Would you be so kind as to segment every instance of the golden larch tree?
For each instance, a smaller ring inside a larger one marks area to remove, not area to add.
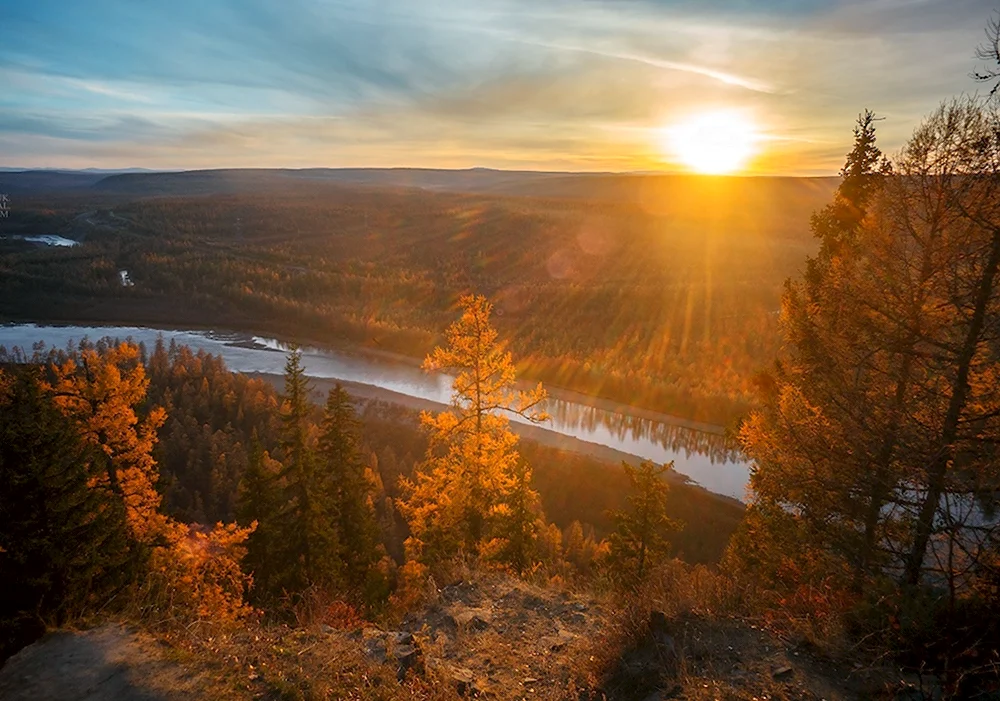
[[[436,348],[424,361],[424,370],[454,373],[451,409],[434,415],[424,411],[421,421],[430,438],[426,459],[411,480],[403,480],[404,498],[399,506],[409,522],[411,535],[407,542],[408,557],[427,563],[449,558],[461,550],[474,555],[488,534],[490,514],[495,513],[515,484],[515,474],[519,457],[515,448],[518,438],[509,428],[509,415],[516,415],[533,422],[541,422],[549,417],[539,408],[547,394],[540,384],[528,392],[515,389],[516,373],[512,357],[490,322],[492,306],[485,297],[468,295],[461,298],[462,316],[447,329],[447,346]]]

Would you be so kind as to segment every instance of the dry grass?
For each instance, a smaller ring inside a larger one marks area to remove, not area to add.
[[[899,675],[884,665],[858,665],[856,651],[852,658],[840,627],[803,620],[778,620],[768,616],[750,589],[736,589],[731,580],[709,570],[674,561],[661,566],[638,592],[618,595],[608,626],[594,643],[587,674],[593,685],[601,689],[607,699],[662,698],[757,700],[889,698],[902,686]]]
[[[267,699],[369,699],[373,700],[418,699],[433,701],[458,698],[445,687],[412,674],[401,681],[397,680],[395,670],[366,658],[359,639],[344,631],[323,632],[319,629],[293,629],[283,625],[265,626],[254,624],[241,629],[217,630],[202,626],[160,635],[170,644],[178,661],[189,667],[213,670],[226,681],[234,699],[262,698]]]

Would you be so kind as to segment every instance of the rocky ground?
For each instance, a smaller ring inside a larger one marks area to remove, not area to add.
[[[0,699],[7,701],[169,701],[192,698],[216,698],[221,690],[213,679],[198,668],[178,664],[168,646],[152,637],[121,625],[107,624],[97,628],[81,632],[57,631],[21,651],[0,668]]]
[[[656,610],[629,633],[613,601],[546,589],[501,576],[442,587],[425,607],[392,626],[343,629],[321,624],[295,629],[283,626],[256,626],[223,634],[193,631],[156,637],[112,623],[85,632],[57,632],[20,652],[0,670],[0,699],[157,701],[167,699],[331,698],[436,699],[471,697],[502,699],[635,699],[645,701],[668,699],[795,699],[812,700],[925,698],[880,670],[863,670],[826,661],[746,622],[687,613],[669,616]]]

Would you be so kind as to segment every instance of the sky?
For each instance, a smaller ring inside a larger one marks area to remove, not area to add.
[[[889,153],[900,147],[921,118],[950,96],[978,89],[968,74],[978,67],[973,54],[997,0],[173,0],[1,0],[0,5],[0,167],[192,169],[226,167],[468,167],[584,171],[676,171],[684,168],[664,143],[664,130],[700,114],[724,109],[754,123],[759,134],[757,153],[745,167],[752,174],[835,174],[850,147],[853,121],[867,107],[885,118],[879,125],[880,143]]]

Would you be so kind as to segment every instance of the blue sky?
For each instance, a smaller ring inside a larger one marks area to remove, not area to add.
[[[752,169],[757,172],[828,174],[841,165],[855,115],[868,106],[887,118],[880,126],[884,146],[896,149],[921,118],[946,97],[977,88],[967,76],[976,66],[972,53],[998,0],[717,0],[405,0],[144,0],[6,0],[0,9],[0,166],[197,168],[204,167],[410,166],[527,168],[573,170],[675,170],[678,166],[661,146],[663,127],[709,109],[735,109],[750,116],[766,138]]]

